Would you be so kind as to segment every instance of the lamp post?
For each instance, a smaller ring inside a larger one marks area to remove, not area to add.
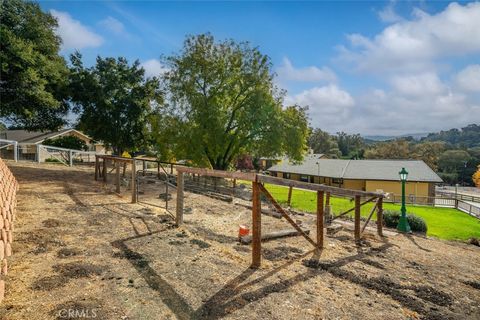
[[[409,232],[412,230],[411,229],[408,223],[406,215],[405,196],[405,185],[407,180],[408,174],[409,173],[403,167],[402,169],[399,173],[400,178],[402,185],[402,199],[401,214],[398,225],[397,226],[397,230],[401,232]]]
[[[318,176],[318,182],[320,185],[320,164],[317,160],[316,164],[318,168],[317,174]]]

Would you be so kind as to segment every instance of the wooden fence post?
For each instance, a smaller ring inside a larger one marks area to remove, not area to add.
[[[356,195],[355,198],[355,219],[354,223],[355,229],[354,228],[355,241],[359,241],[361,236],[360,225],[360,215],[361,211],[360,200],[361,200],[360,195]]]
[[[95,180],[97,181],[99,177],[99,159],[97,155],[95,155]]]
[[[119,161],[115,161],[116,175],[116,192],[119,193],[120,193],[120,163]]]
[[[132,159],[131,164],[132,168],[131,179],[131,183],[132,199],[132,203],[136,203],[137,201],[137,196],[136,191],[137,193],[136,176],[136,166],[135,159]]]
[[[292,192],[293,187],[291,186],[289,186],[288,197],[288,201],[287,199],[288,206],[291,206],[291,202]]]
[[[107,159],[105,158],[103,158],[103,168],[102,172],[103,180],[106,184],[107,182]]]
[[[317,218],[316,216],[317,222],[317,245],[318,249],[322,249],[324,246],[324,191],[317,191]]]
[[[377,202],[377,232],[379,236],[383,236],[383,199],[384,198],[380,197]]]
[[[180,226],[183,222],[183,217],[184,197],[184,177],[183,172],[178,172],[177,170],[177,191],[176,218],[176,223],[177,227]],[[168,197],[168,195],[165,196]]]
[[[252,189],[253,193],[252,200],[252,261],[251,268],[259,268],[261,264],[261,204],[259,184],[256,180],[252,184]]]

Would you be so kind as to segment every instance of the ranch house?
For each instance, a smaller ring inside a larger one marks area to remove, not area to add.
[[[96,143],[88,136],[80,131],[71,128],[69,129],[63,129],[58,131],[44,132],[20,130],[8,130],[0,131],[0,139],[10,140],[18,142],[19,153],[23,159],[28,159],[32,160],[36,159],[37,145],[48,139],[54,140],[55,139],[64,136],[75,136],[84,141],[89,149],[88,151],[94,151],[102,154],[106,153],[105,146],[101,143]],[[13,146],[11,145],[6,148],[0,149],[2,157],[7,158],[12,157],[13,151]]]
[[[318,183],[343,188],[367,191],[388,193],[391,200],[396,202],[401,196],[401,185],[398,173],[403,166],[408,172],[408,179],[406,185],[406,194],[410,202],[425,203],[431,203],[435,194],[435,185],[443,181],[427,164],[420,160],[357,160],[327,159],[313,155],[308,155],[302,163],[294,164],[284,160],[274,165],[268,169],[271,175],[279,177],[313,183]]]

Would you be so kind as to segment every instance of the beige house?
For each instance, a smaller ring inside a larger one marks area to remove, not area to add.
[[[388,193],[392,200],[398,200],[401,195],[401,184],[399,178],[398,172],[404,167],[409,173],[406,185],[406,194],[410,201],[420,203],[427,203],[433,201],[427,197],[435,197],[435,184],[443,181],[430,167],[420,160],[351,160],[316,158],[307,156],[303,162],[299,164],[293,164],[285,160],[269,168],[268,171],[275,176],[290,179],[313,183],[320,183],[332,186],[343,188],[367,191]]]

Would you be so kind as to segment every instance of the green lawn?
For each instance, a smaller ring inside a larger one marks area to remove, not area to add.
[[[426,206],[416,206],[410,205],[406,207],[408,212],[421,217],[426,221],[428,228],[427,235],[449,240],[466,240],[472,237],[480,238],[480,220],[458,210],[451,208],[442,208]],[[293,189],[292,196],[292,207],[301,211],[310,212],[315,212],[316,208],[316,193],[304,190]],[[349,199],[337,197],[331,197],[332,212],[336,215],[353,207],[354,203]],[[266,187],[275,199],[280,202],[286,203],[288,195],[288,188],[283,186],[271,185],[267,184]],[[363,206],[361,212],[362,216],[368,216],[373,205],[374,204],[370,203]],[[400,205],[395,204],[385,203],[384,210],[400,210]],[[375,214],[372,219],[376,219]],[[246,184],[249,182],[241,182]]]

